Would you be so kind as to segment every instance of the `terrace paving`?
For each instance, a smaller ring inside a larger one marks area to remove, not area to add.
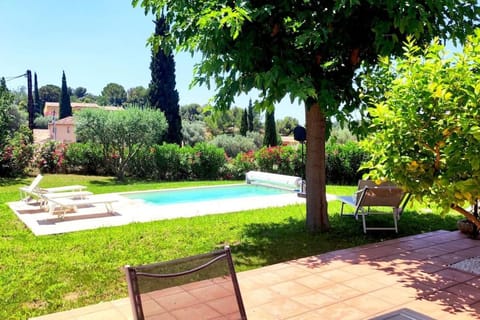
[[[249,319],[343,319],[370,319],[378,317],[382,319],[415,319],[410,314],[415,313],[441,320],[454,319],[480,319],[480,275],[452,269],[449,265],[470,257],[480,256],[480,242],[469,238],[459,232],[437,231],[322,254],[289,261],[238,273],[238,277],[247,314]],[[124,298],[77,309],[33,318],[39,320],[73,319],[77,320],[108,319],[133,319],[128,298]],[[397,314],[399,310],[404,310],[403,316],[394,317],[390,313]]]

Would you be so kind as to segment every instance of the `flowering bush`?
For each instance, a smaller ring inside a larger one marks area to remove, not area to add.
[[[64,157],[65,157],[66,145],[55,141],[51,141],[39,146],[36,152],[36,157],[35,162],[38,169],[43,173],[56,173],[65,172],[65,169],[63,165]]]
[[[33,157],[33,149],[31,132],[27,128],[28,132],[20,130],[15,133],[12,138],[8,139],[7,142],[0,151],[0,176],[7,177],[11,177],[24,174],[28,168]]]

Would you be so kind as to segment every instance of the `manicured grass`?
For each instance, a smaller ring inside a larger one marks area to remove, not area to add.
[[[237,272],[297,258],[397,237],[440,229],[453,230],[458,216],[452,214],[444,217],[434,213],[422,213],[419,206],[408,206],[400,222],[400,233],[388,232],[372,232],[364,236],[360,222],[350,217],[339,217],[340,203],[336,201],[329,204],[329,213],[332,229],[329,233],[311,234],[305,230],[305,205],[299,205],[247,211],[235,213],[141,223],[49,236],[36,237],[20,222],[4,202],[19,201],[19,187],[30,183],[31,179],[0,180],[0,228],[1,232],[0,249],[0,319],[21,319],[70,309],[128,296],[122,266],[154,262],[208,251],[227,244],[231,245]],[[91,192],[100,193],[180,187],[199,185],[233,183],[229,182],[193,182],[167,183],[136,181],[121,184],[108,177],[68,175],[46,175],[40,186],[49,187],[76,184],[86,185]],[[328,186],[327,192],[337,194],[351,194],[356,187]]]

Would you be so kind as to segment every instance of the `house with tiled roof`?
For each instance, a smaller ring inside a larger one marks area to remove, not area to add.
[[[59,115],[59,102],[45,102],[44,109],[44,115],[47,116],[53,116],[58,117]],[[82,109],[91,108],[101,108],[100,106],[95,103],[87,103],[71,102],[72,112],[73,113]]]
[[[66,143],[71,143],[76,141],[75,128],[74,120],[73,116],[69,116],[59,120],[55,120],[49,123],[48,126],[49,135],[50,139],[61,142]]]
[[[80,110],[89,108],[96,109],[102,109],[110,111],[124,110],[122,107],[108,106],[100,106],[95,103],[81,103],[73,102],[71,103],[72,111],[73,116],[67,117],[59,120],[55,120],[59,117],[59,102],[46,102],[44,109],[44,116],[51,116],[55,119],[48,124],[49,138],[53,140],[65,143],[69,143],[76,142],[75,128],[74,117],[76,112]]]

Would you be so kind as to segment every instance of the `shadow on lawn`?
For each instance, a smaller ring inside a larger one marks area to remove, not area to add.
[[[429,232],[437,230],[454,230],[458,216],[450,215],[443,218],[436,214],[420,214],[406,211],[399,223],[399,234],[392,231],[373,231],[363,234],[361,221],[350,217],[341,217],[335,214],[329,217],[331,227],[330,231],[323,233],[309,233],[306,228],[304,219],[297,219],[290,217],[279,223],[254,223],[246,225],[243,230],[242,240],[239,244],[232,246],[232,250],[235,254],[237,264],[252,267],[258,267],[299,258],[376,242],[380,242],[401,237]],[[371,217],[371,222],[377,222],[383,225],[391,221],[381,216]]]
[[[347,273],[351,265],[368,265],[381,274],[392,275],[393,279],[399,279],[397,285],[412,290],[415,298],[440,304],[443,310],[452,314],[460,313],[470,315],[480,311],[480,305],[473,304],[478,300],[471,293],[480,282],[480,276],[463,273],[449,268],[450,264],[464,259],[470,255],[480,255],[478,241],[472,240],[458,232],[449,232],[440,230],[454,230],[458,216],[450,215],[443,218],[436,214],[419,214],[407,211],[400,221],[400,233],[388,232],[370,232],[365,236],[362,231],[361,222],[349,217],[332,216],[330,220],[332,228],[328,233],[312,234],[306,232],[304,220],[290,218],[280,223],[247,225],[243,232],[244,241],[233,248],[236,264],[257,267],[293,260],[292,262],[313,269],[341,261]],[[371,242],[372,245],[357,247]],[[353,250],[338,250],[351,247]],[[412,237],[397,239],[406,236]]]
[[[0,178],[0,187],[4,187],[16,185],[30,185],[31,181],[31,178],[27,177],[20,178],[16,177],[18,178]]]

